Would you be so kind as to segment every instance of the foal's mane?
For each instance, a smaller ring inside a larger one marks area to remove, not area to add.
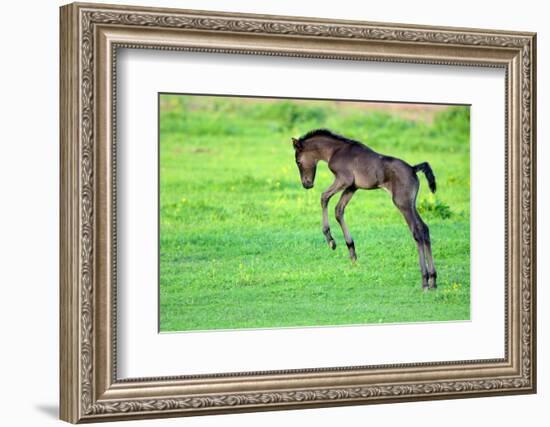
[[[340,141],[345,142],[349,144],[359,144],[359,142],[345,137],[341,135],[335,133],[327,129],[322,128],[318,129],[312,130],[302,136],[298,139],[301,143],[313,137],[320,136],[324,136],[333,138]]]

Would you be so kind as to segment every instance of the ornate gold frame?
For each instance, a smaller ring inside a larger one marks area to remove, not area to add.
[[[74,423],[82,422],[343,405],[527,393],[536,391],[535,290],[536,247],[535,126],[535,33],[433,27],[317,19],[88,4],[73,4],[61,7],[61,70],[60,93],[61,183],[60,357],[61,419]],[[116,257],[114,158],[116,48],[123,47],[326,58],[501,67],[506,70],[506,149],[506,255],[506,325],[505,355],[504,359],[283,371],[185,377],[118,380],[116,374]]]

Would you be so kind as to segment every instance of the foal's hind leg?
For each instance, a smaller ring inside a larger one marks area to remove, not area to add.
[[[416,197],[416,192],[411,192],[407,191],[395,192],[393,194],[393,201],[404,217],[407,223],[417,245],[419,260],[419,264],[422,277],[422,285],[423,289],[427,289],[429,286],[429,275],[426,260],[425,243],[427,238],[429,241],[429,234],[426,226],[422,221],[419,216],[414,205]]]
[[[351,236],[344,219],[344,213],[346,205],[347,205],[356,191],[356,187],[348,187],[343,192],[339,201],[336,206],[335,211],[336,218],[342,229],[347,246],[349,251],[350,257],[355,262],[357,258],[355,250],[354,242]]]
[[[419,257],[419,262],[422,278],[422,285],[423,289],[427,289],[429,286],[429,275],[426,262],[425,241],[425,231],[422,222],[418,220],[418,216],[416,215],[413,207],[403,208],[399,207],[399,208],[405,219],[410,229],[417,246]]]
[[[436,284],[437,277],[437,273],[434,265],[431,247],[431,243],[429,240],[425,245],[425,250],[428,267],[429,279],[430,277],[431,281],[430,287],[433,289],[437,288],[437,282]]]
[[[431,247],[431,242],[429,230],[428,226],[424,223],[415,208],[415,212],[417,216],[419,221],[422,223],[425,230],[425,238],[424,242],[425,254],[427,264],[429,279],[431,282],[429,287],[433,289],[437,288],[437,282],[436,284],[437,274],[433,259]]]

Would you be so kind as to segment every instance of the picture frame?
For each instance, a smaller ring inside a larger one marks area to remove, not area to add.
[[[60,240],[60,418],[72,423],[365,404],[532,393],[536,392],[536,41],[535,33],[393,24],[138,7],[75,3],[60,8],[60,153],[61,157]],[[117,48],[312,58],[453,66],[496,67],[505,70],[505,177],[505,213],[504,358],[490,359],[281,370],[166,377],[119,379],[117,375],[117,293],[116,126]]]

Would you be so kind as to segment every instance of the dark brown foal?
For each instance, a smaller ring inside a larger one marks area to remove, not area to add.
[[[377,153],[365,145],[333,133],[325,129],[316,129],[297,139],[292,137],[296,160],[304,188],[308,189],[313,188],[317,163],[325,160],[335,177],[334,183],[321,195],[321,202],[323,222],[323,232],[330,248],[335,249],[336,245],[330,231],[328,215],[328,202],[337,192],[343,192],[335,208],[335,216],[342,229],[352,262],[357,258],[353,239],[346,224],[344,217],[345,208],[357,189],[372,189],[385,188],[392,196],[392,200],[404,217],[417,244],[423,288],[436,288],[436,272],[433,260],[428,226],[424,223],[416,209],[416,200],[419,187],[417,172],[421,171],[425,174],[431,191],[435,193],[436,187],[434,174],[429,164],[425,162],[412,167],[402,160]]]

